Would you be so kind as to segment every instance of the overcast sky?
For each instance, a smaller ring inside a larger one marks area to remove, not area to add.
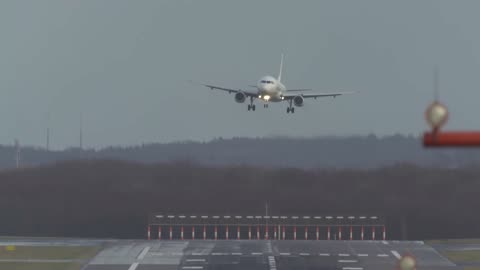
[[[22,144],[45,146],[46,127],[51,126],[51,144],[55,150],[78,144],[80,119],[82,114],[84,130],[84,145],[91,147],[177,141],[187,139],[205,141],[216,137],[309,136],[364,134],[420,134],[426,127],[423,115],[426,106],[433,98],[433,65],[440,67],[440,97],[448,104],[451,114],[448,128],[480,129],[480,15],[480,1],[423,0],[397,1],[374,0],[328,1],[163,1],[90,0],[80,1],[36,1],[2,0],[0,4],[0,144],[12,144],[16,137]],[[277,75],[281,52],[286,55],[283,79],[288,88],[313,88],[319,91],[354,90],[361,93],[344,97],[309,100],[292,115],[286,113],[286,103],[273,104],[267,109],[257,105],[257,112],[247,112],[245,104],[235,104],[233,95],[213,91],[185,82],[191,80],[238,88],[247,88],[263,75]]]

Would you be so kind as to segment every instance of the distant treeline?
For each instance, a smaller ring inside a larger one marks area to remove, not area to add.
[[[265,138],[251,139],[247,138],[217,139],[206,143],[196,142],[183,142],[163,144],[148,144],[132,147],[110,147],[99,150],[68,149],[63,151],[48,151],[38,148],[26,147],[21,149],[21,166],[35,166],[60,161],[82,159],[110,159],[132,161],[144,163],[152,163],[176,161],[189,161],[209,166],[236,165],[249,165],[280,168],[292,167],[299,168],[378,168],[399,163],[408,163],[424,167],[445,167],[452,168],[480,164],[480,150],[465,149],[461,150],[426,150],[422,147],[420,138],[411,136],[396,135],[379,138],[373,135],[366,136],[311,138],[307,139],[295,138]],[[15,149],[10,146],[2,146],[0,150],[0,168],[11,168],[15,166]]]
[[[408,165],[399,165],[380,169],[364,170],[336,170],[266,169],[243,166],[234,166],[217,168],[201,166],[186,162],[156,164],[150,165],[120,161],[93,161],[59,162],[51,166],[16,170],[7,170],[0,173],[0,235],[144,238],[148,213],[153,212],[171,213],[232,214],[251,214],[262,213],[265,202],[269,203],[271,213],[290,215],[315,214],[321,215],[352,214],[375,214],[387,217],[388,233],[391,239],[416,239],[470,237],[480,237],[480,216],[477,209],[480,204],[480,168],[444,169],[421,168]]]

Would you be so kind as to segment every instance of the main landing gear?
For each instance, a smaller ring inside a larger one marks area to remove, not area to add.
[[[287,107],[287,113],[292,113],[292,115],[295,111],[295,109],[292,105],[292,100],[290,100],[289,103],[289,107]]]
[[[249,112],[250,110],[255,111],[256,107],[253,103],[253,99],[254,101],[253,97],[250,97],[250,103],[247,107]]]
[[[268,108],[268,105],[270,104],[266,103],[262,106],[265,108]]]

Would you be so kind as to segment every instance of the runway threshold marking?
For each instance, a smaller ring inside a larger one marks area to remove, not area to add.
[[[143,260],[143,259],[150,249],[150,246],[147,247],[146,246],[138,256],[137,259],[139,260]]]
[[[133,263],[132,264],[128,269],[129,270],[134,270],[138,267],[139,263],[137,262]]]
[[[397,259],[401,259],[401,255],[396,251],[395,250],[391,250],[391,252]]]

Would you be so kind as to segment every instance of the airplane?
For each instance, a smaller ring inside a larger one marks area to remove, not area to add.
[[[304,106],[304,99],[308,98],[331,97],[335,97],[346,94],[351,94],[355,92],[314,93],[304,93],[313,90],[311,89],[287,89],[281,81],[284,61],[284,56],[282,53],[281,57],[279,74],[277,78],[270,76],[262,76],[256,85],[250,85],[250,87],[256,88],[256,91],[228,88],[207,84],[200,84],[212,90],[219,90],[231,93],[235,93],[235,101],[238,103],[244,103],[248,98],[250,102],[247,107],[248,111],[255,111],[256,107],[253,100],[257,99],[264,101],[264,108],[268,108],[269,102],[280,102],[284,101],[288,102],[287,113],[295,113],[295,107],[300,107]]]

